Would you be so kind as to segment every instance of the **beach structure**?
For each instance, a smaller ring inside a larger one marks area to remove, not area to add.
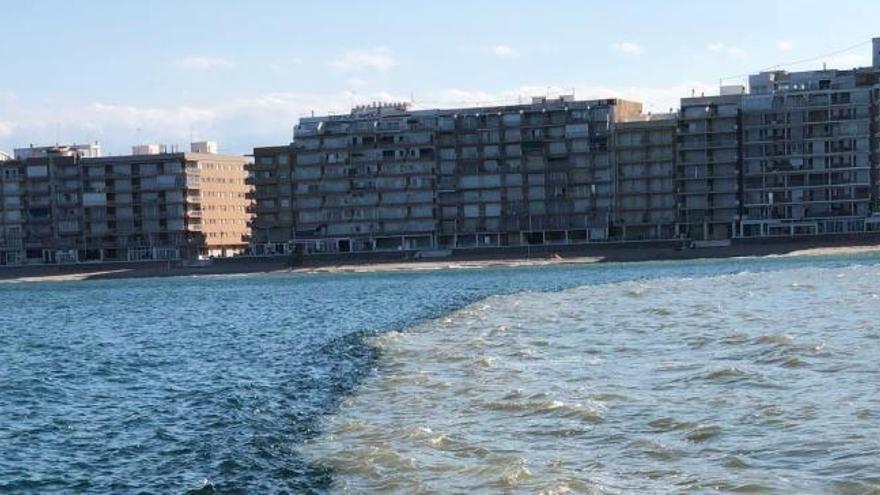
[[[14,160],[0,161],[0,265],[104,261],[185,260],[208,256],[228,256],[242,251],[247,245],[250,215],[248,211],[250,186],[246,184],[245,157],[217,154],[214,143],[193,143],[190,153],[158,146],[136,146],[133,154],[124,156],[103,156],[98,145],[32,147],[15,150]]]

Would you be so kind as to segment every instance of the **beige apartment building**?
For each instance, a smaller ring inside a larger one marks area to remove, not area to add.
[[[249,223],[251,219],[250,206],[251,186],[246,183],[247,175],[242,157],[225,155],[186,154],[188,174],[192,174],[191,170],[194,166],[198,171],[200,200],[202,219],[202,230],[205,242],[203,254],[210,256],[223,257],[241,253],[247,247],[250,230]]]

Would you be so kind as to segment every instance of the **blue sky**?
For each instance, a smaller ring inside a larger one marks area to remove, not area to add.
[[[347,111],[352,103],[414,99],[417,108],[512,102],[535,95],[575,92],[578,98],[618,96],[641,100],[653,111],[664,111],[691,91],[714,93],[721,78],[748,73],[779,64],[820,56],[880,36],[880,1],[823,2],[741,1],[727,3],[699,1],[387,1],[112,1],[0,0],[0,61],[0,149],[60,142],[100,141],[110,153],[124,153],[135,143],[185,144],[190,138],[218,140],[224,152],[247,153],[255,146],[289,143],[292,125],[303,114]],[[870,64],[870,46],[789,67],[793,70],[821,67],[822,60],[839,68]]]

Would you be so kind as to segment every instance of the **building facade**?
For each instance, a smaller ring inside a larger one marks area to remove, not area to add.
[[[729,240],[735,235],[740,217],[740,189],[741,109],[742,94],[723,94],[718,96],[685,98],[681,101],[678,136],[678,171],[677,175],[679,204],[679,231],[683,237],[697,241]]]
[[[858,233],[880,229],[880,41],[873,42],[873,67],[799,72],[772,71],[750,76],[749,86],[723,86],[719,95],[682,97],[679,112],[662,115],[642,115],[640,103],[617,100],[534,99],[529,105],[412,111],[405,105],[378,105],[356,108],[347,115],[302,118],[296,127],[291,145],[256,149],[252,173],[255,200],[252,245],[257,252],[284,252],[299,244],[308,254],[384,251],[420,251],[621,241],[681,240],[686,243],[712,245],[740,238]]]
[[[255,148],[251,179],[255,187],[254,241],[267,252],[276,252],[291,244],[300,244],[308,253],[448,249],[584,242],[610,239],[612,228],[612,203],[614,192],[613,128],[620,122],[640,115],[641,104],[619,100],[578,101],[566,97],[550,100],[538,97],[526,105],[448,110],[411,111],[404,105],[386,105],[356,108],[350,115],[301,119],[290,147]]]
[[[778,71],[761,73],[750,78],[751,93],[743,99],[743,203],[744,215],[741,232],[743,236],[791,235],[862,232],[876,207],[877,161],[876,134],[878,71],[869,69],[847,71],[828,70],[793,73]]]
[[[59,146],[44,148],[26,148],[13,160],[0,162],[2,191],[2,240],[0,244],[0,264],[16,264],[195,259],[201,256],[227,256],[243,251],[248,241],[250,214],[244,157],[201,153],[164,152],[102,158],[99,151]]]
[[[610,237],[616,240],[653,240],[672,239],[678,237],[676,221],[677,217],[676,150],[677,115],[673,114],[645,115],[638,119],[618,124],[614,136],[614,184],[612,221],[615,228]]]
[[[24,236],[24,205],[23,198],[24,190],[23,171],[20,162],[9,159],[10,160],[0,160],[0,265],[11,264],[20,264],[24,258],[24,246],[23,242]]]
[[[18,149],[13,159],[0,154],[0,263],[170,259],[230,255],[248,248],[255,254],[282,254],[298,248],[308,254],[391,252],[445,253],[451,250],[638,241],[669,241],[710,246],[737,239],[880,232],[880,37],[872,45],[872,66],[848,70],[766,71],[749,77],[749,86],[722,86],[719,95],[682,97],[678,112],[644,116],[640,103],[616,99],[533,98],[528,104],[414,111],[405,103],[355,107],[349,114],[306,117],[297,122],[291,144],[254,149],[252,165],[240,157],[218,155],[215,142],[194,143],[188,154],[142,144],[128,157],[101,157],[98,145]]]

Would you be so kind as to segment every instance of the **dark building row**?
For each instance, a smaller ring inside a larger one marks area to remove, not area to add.
[[[485,247],[676,239],[709,244],[744,237],[787,236],[866,232],[880,226],[880,116],[880,55],[875,53],[875,66],[848,70],[825,70],[790,73],[783,71],[764,72],[750,77],[750,90],[737,86],[723,87],[720,95],[683,98],[678,113],[659,115],[643,115],[640,103],[618,100],[534,99],[531,103],[511,106],[412,111],[404,104],[386,104],[355,108],[349,115],[301,118],[290,145],[255,149],[251,175],[255,190],[253,249],[257,252],[284,252],[299,244],[309,253],[440,250]]]

